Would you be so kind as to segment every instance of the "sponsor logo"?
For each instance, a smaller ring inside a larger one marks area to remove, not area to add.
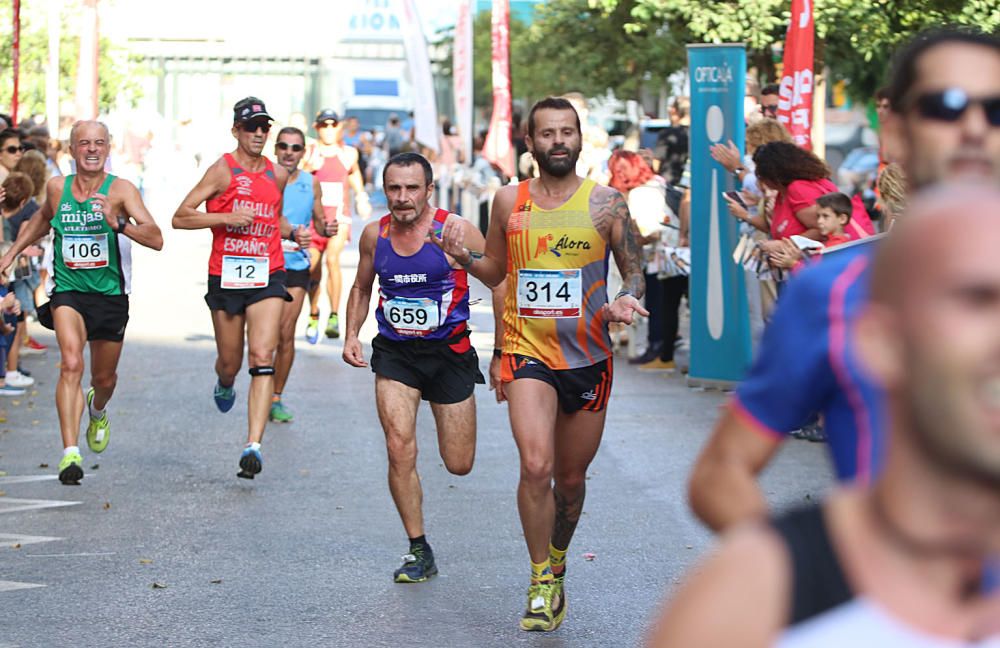
[[[581,398],[589,401],[593,401],[597,400],[598,396],[592,389],[581,394]]]
[[[698,83],[731,84],[733,81],[733,74],[732,70],[727,63],[723,63],[721,67],[711,66],[698,67],[695,71],[695,78]]]
[[[557,257],[561,257],[565,254],[568,256],[577,256],[579,250],[591,250],[591,244],[587,241],[583,240],[573,239],[566,235],[561,236],[553,245],[554,236],[551,233],[538,237],[536,245],[535,259],[547,253],[551,253]]]
[[[396,283],[404,284],[427,283],[427,277],[426,273],[419,273],[417,274],[395,274],[392,279]]]

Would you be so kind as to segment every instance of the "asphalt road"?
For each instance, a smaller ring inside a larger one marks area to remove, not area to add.
[[[390,579],[408,545],[385,482],[386,461],[383,437],[374,412],[373,373],[344,365],[337,340],[310,346],[302,338],[285,400],[297,418],[291,425],[269,425],[263,444],[264,470],[254,481],[236,479],[238,456],[245,438],[246,371],[238,379],[239,404],[228,414],[219,414],[212,401],[214,346],[209,315],[203,301],[209,233],[169,231],[169,218],[181,194],[154,199],[154,214],[166,231],[164,252],[136,251],[132,312],[116,394],[109,408],[113,432],[109,449],[98,457],[83,449],[86,475],[80,487],[62,487],[54,477],[61,450],[53,398],[58,359],[51,333],[36,336],[54,346],[46,356],[24,360],[39,380],[34,393],[5,402],[9,420],[0,429],[0,648],[11,646],[611,646],[637,645],[661,601],[689,566],[711,545],[711,537],[688,512],[685,495],[686,475],[724,400],[724,394],[688,390],[681,377],[640,373],[619,358],[603,446],[591,468],[585,510],[570,552],[567,585],[569,612],[565,624],[553,634],[523,634],[516,624],[524,606],[529,570],[514,499],[519,465],[504,410],[484,387],[478,391],[478,445],[475,469],[465,478],[447,474],[437,454],[433,422],[426,405],[419,417],[420,473],[424,484],[426,527],[442,574],[424,585],[396,585]],[[763,482],[777,507],[819,496],[831,481],[823,447],[795,440],[787,443]],[[488,298],[473,309],[474,338],[485,370],[492,340]],[[357,252],[347,250],[344,266],[354,266]],[[353,267],[346,267],[345,292],[353,277]],[[489,297],[477,283],[473,297]],[[362,339],[374,335],[371,318]]]

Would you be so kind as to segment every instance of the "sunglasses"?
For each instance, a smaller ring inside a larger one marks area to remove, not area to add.
[[[991,97],[973,98],[962,90],[955,88],[951,88],[943,91],[918,95],[913,104],[921,117],[933,120],[952,123],[960,120],[965,112],[973,105],[981,106],[986,116],[988,123],[993,127],[1000,127],[1000,95]]]
[[[285,151],[289,149],[293,152],[297,153],[304,150],[304,146],[301,144],[291,144],[284,142],[280,142],[276,143],[277,150]]]
[[[259,129],[266,133],[270,131],[272,125],[268,122],[248,122],[240,125],[241,130],[248,133],[255,133]]]
[[[19,151],[24,152],[26,149],[26,147],[22,145],[20,146],[11,145],[4,148],[3,151],[9,154],[15,154]]]
[[[778,105],[768,106],[760,105],[760,112],[763,114],[772,114],[776,115],[778,111]]]
[[[315,124],[317,129],[321,129],[327,127],[336,127],[339,122],[333,120],[329,120],[324,122]]]

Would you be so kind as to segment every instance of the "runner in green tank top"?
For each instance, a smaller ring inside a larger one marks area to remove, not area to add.
[[[158,250],[164,245],[161,232],[146,208],[137,189],[131,183],[104,172],[110,146],[108,127],[97,121],[84,121],[75,123],[70,134],[70,150],[77,165],[77,175],[53,178],[47,183],[45,203],[21,229],[15,244],[0,260],[0,274],[10,266],[17,254],[53,229],[55,233],[53,274],[48,289],[51,300],[37,310],[40,322],[56,331],[61,355],[61,369],[55,395],[64,449],[58,475],[63,484],[78,484],[83,475],[78,439],[85,401],[89,411],[87,442],[92,452],[102,452],[107,445],[110,432],[108,414],[104,410],[113,393],[117,379],[116,373],[128,317],[128,295],[130,288],[130,241]],[[85,397],[81,389],[84,362],[83,349],[89,341],[91,362],[91,386]]]

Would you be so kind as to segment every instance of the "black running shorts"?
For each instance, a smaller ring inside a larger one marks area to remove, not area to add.
[[[450,404],[464,401],[473,393],[475,384],[484,384],[485,380],[479,368],[477,354],[474,348],[458,340],[430,341],[423,340],[393,341],[378,334],[372,343],[371,367],[376,375],[402,383],[420,391],[422,399],[436,404]],[[468,348],[458,353],[450,347],[457,344]]]
[[[286,288],[290,288],[297,287],[305,289],[309,289],[310,277],[310,272],[307,268],[303,270],[286,270]]]
[[[53,310],[62,307],[68,307],[78,312],[84,320],[88,341],[99,340],[118,342],[123,340],[129,317],[129,299],[127,295],[106,295],[73,291],[53,293],[47,303],[37,309],[38,320],[45,327],[54,330]]]
[[[504,354],[501,359],[501,381],[506,382],[528,378],[540,380],[553,386],[557,393],[561,408],[567,414],[581,410],[595,412],[603,411],[607,404],[613,381],[613,359],[610,357],[593,365],[574,369],[553,370],[536,358],[517,354]]]
[[[231,315],[244,314],[248,306],[268,298],[278,297],[287,301],[292,301],[292,297],[286,291],[286,272],[282,270],[270,274],[268,286],[261,288],[239,289],[221,289],[221,276],[208,275],[208,291],[205,296],[205,300],[211,311],[222,310]]]

